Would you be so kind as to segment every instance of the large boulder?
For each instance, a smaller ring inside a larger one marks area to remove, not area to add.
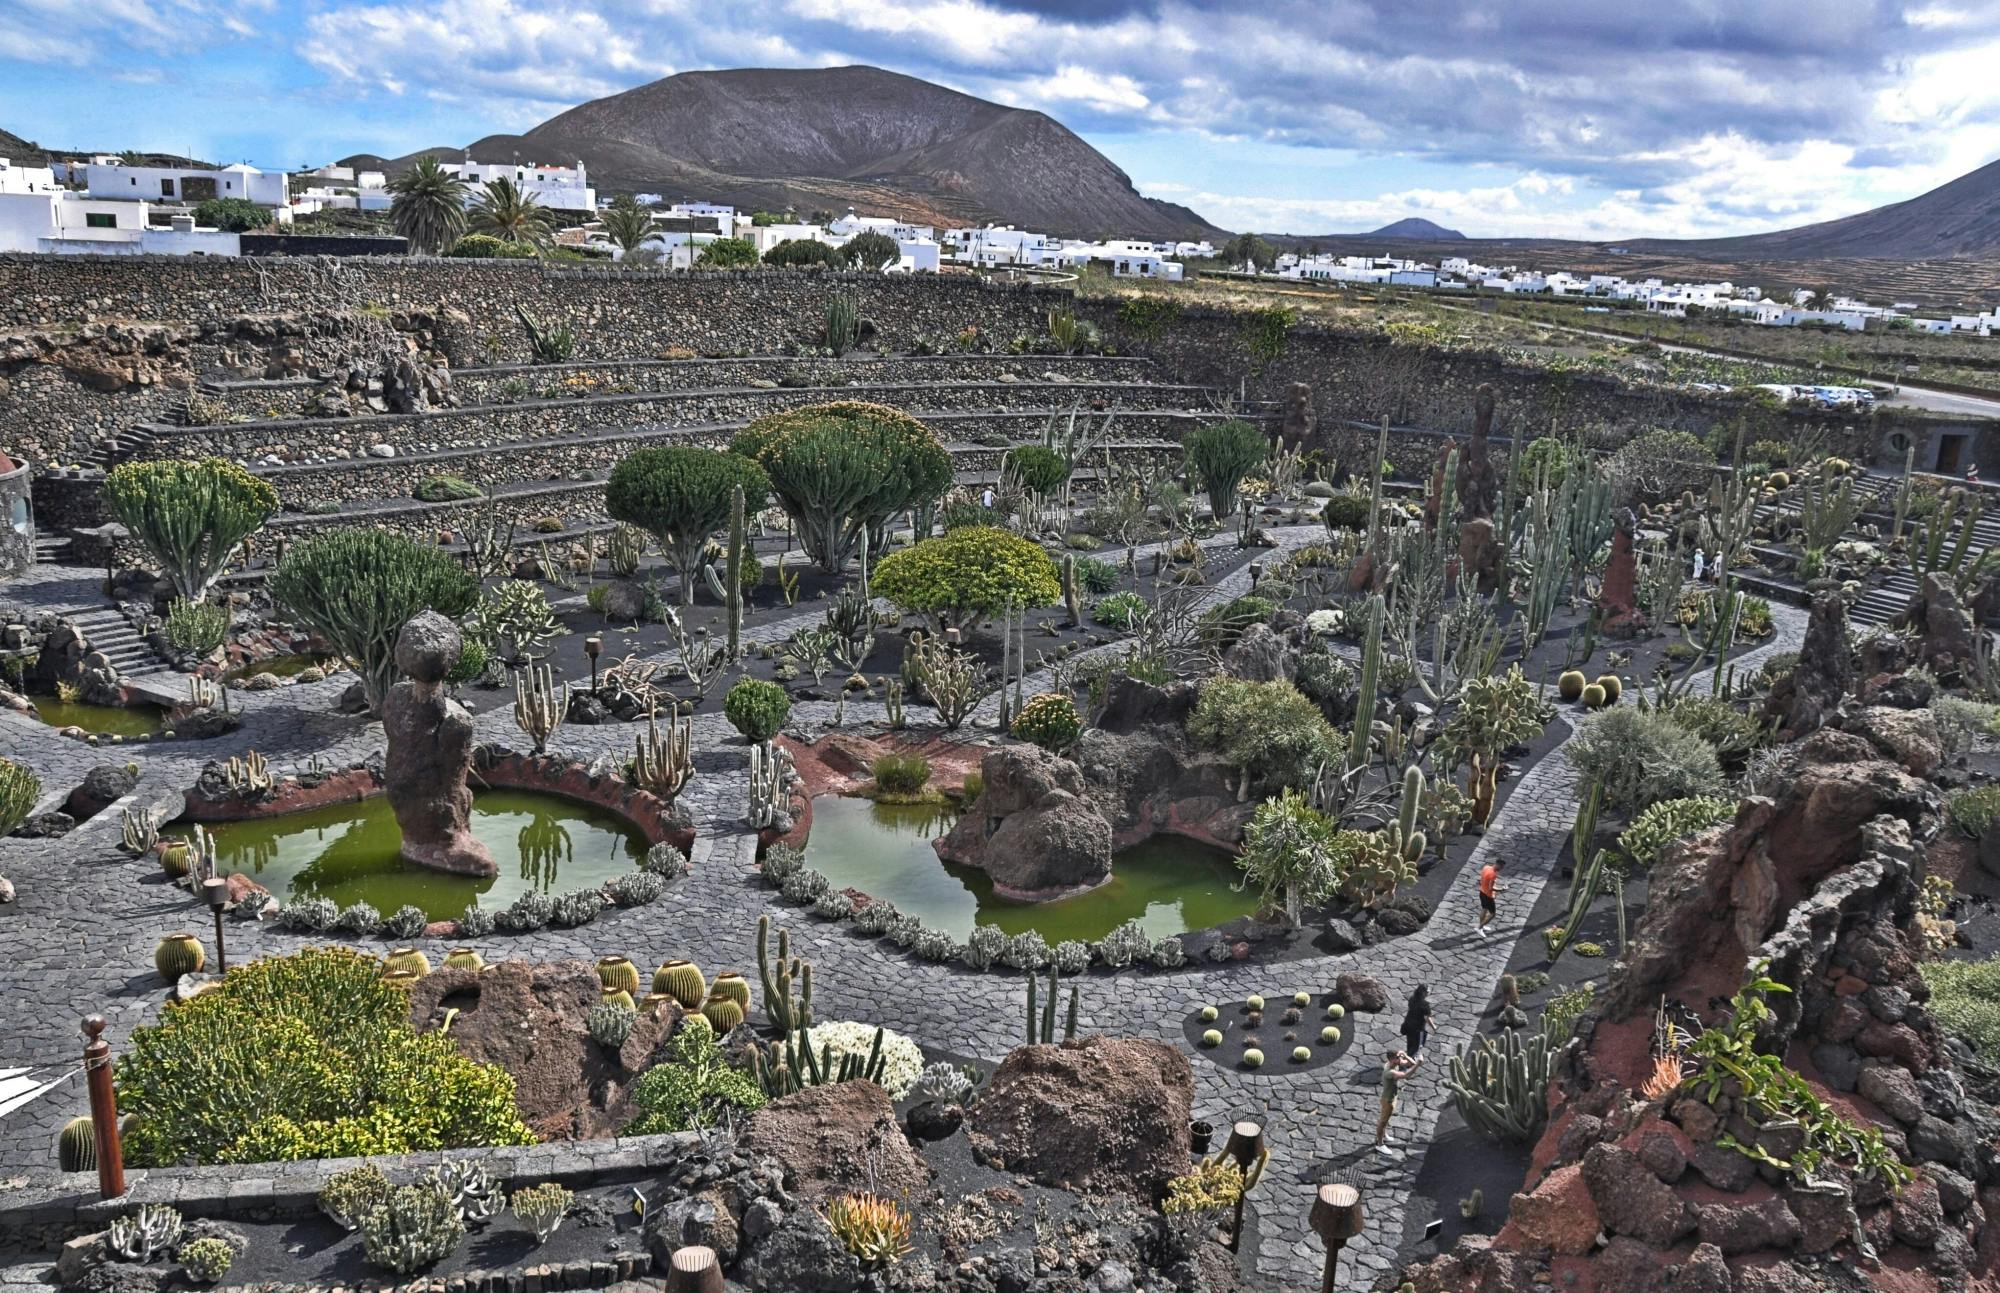
[[[443,1027],[457,1050],[471,1059],[496,1064],[515,1077],[515,1100],[525,1121],[547,1140],[611,1136],[634,1116],[628,1088],[639,1073],[665,1055],[667,1040],[681,1013],[670,1004],[639,1015],[623,1047],[611,1054],[589,1037],[584,1019],[602,997],[602,986],[595,965],[580,961],[535,962],[509,959],[479,970],[439,968],[410,987],[411,1021],[420,1032]]]
[[[1942,744],[1934,715],[1928,708],[1913,709],[1884,706],[1870,706],[1857,709],[1842,719],[1842,729],[1862,737],[1914,776],[1927,779],[1944,757]]]
[[[1782,739],[1794,740],[1821,727],[1837,708],[1852,682],[1852,665],[1847,636],[1847,605],[1838,592],[1819,595],[1812,604],[1804,639],[1794,668],[1774,685],[1765,702],[1764,717],[1778,723]]]
[[[1020,745],[995,750],[982,760],[983,793],[947,835],[934,843],[943,859],[987,871],[999,895],[1018,900],[1041,900],[1089,890],[1110,879],[1113,829],[1087,797],[1083,775],[1076,764],[1034,746]]]
[[[86,820],[101,812],[112,803],[131,793],[139,781],[137,765],[122,764],[118,765],[101,765],[91,768],[80,783],[72,790],[65,803],[65,811],[78,821]]]
[[[892,1102],[882,1088],[870,1081],[855,1080],[808,1087],[764,1106],[746,1120],[738,1145],[742,1152],[775,1160],[783,1169],[785,1190],[816,1202],[854,1190],[868,1190],[888,1198],[910,1199],[928,1182],[928,1170],[902,1134]]]
[[[1925,575],[1918,590],[1895,622],[1896,626],[1913,630],[1920,637],[1915,652],[1917,660],[1942,675],[1950,675],[1967,666],[1976,656],[1978,633],[1972,614],[1959,598],[1951,574],[1934,572]]]
[[[1296,659],[1285,639],[1265,623],[1254,623],[1247,627],[1225,653],[1222,662],[1223,672],[1240,679],[1255,682],[1290,681],[1296,670]]]
[[[1192,1114],[1193,1077],[1189,1061],[1179,1049],[1154,1040],[1092,1037],[1076,1044],[1020,1046],[1006,1056],[970,1112],[970,1138],[976,1154],[994,1166],[1060,1188],[1131,1194],[1151,1204],[1170,1179],[1188,1170],[1187,1127]]]
[[[1583,1159],[1582,1172],[1590,1196],[1607,1234],[1627,1235],[1656,1247],[1664,1247],[1695,1228],[1695,1220],[1674,1190],[1662,1183],[1635,1153],[1618,1146],[1601,1143],[1592,1146]]]

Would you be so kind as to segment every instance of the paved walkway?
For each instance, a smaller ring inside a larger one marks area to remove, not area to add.
[[[1400,1162],[1370,1160],[1379,1058],[1397,1039],[1401,1001],[1422,982],[1442,1007],[1432,1055],[1442,1058],[1471,1034],[1570,829],[1577,787],[1566,761],[1552,754],[1535,766],[1514,789],[1434,917],[1420,933],[1356,952],[1271,967],[1203,965],[1083,979],[1082,1027],[1185,1045],[1180,1021],[1199,1004],[1330,989],[1340,972],[1367,972],[1388,986],[1393,1006],[1379,1015],[1349,1015],[1354,1043],[1339,1062],[1302,1074],[1275,1067],[1251,1073],[1195,1059],[1197,1115],[1221,1126],[1245,1116],[1264,1119],[1273,1150],[1272,1169],[1250,1205],[1261,1244],[1257,1273],[1275,1286],[1316,1285],[1324,1250],[1304,1225],[1314,1183],[1343,1176],[1363,1187],[1368,1228],[1341,1256],[1342,1285],[1363,1288],[1395,1265],[1405,1202],[1446,1096],[1436,1057],[1409,1087],[1391,1133],[1413,1147]],[[753,968],[756,914],[767,909],[791,928],[798,951],[812,960],[820,1016],[877,1021],[927,1044],[994,1062],[1019,1042],[1020,976],[925,963],[784,905],[756,877],[754,836],[743,829],[745,749],[718,713],[695,720],[697,777],[683,797],[698,825],[693,870],[652,907],[607,911],[588,927],[485,939],[486,958],[585,959],[622,952],[643,966],[686,956],[709,970]],[[115,1046],[155,1014],[163,993],[150,961],[157,939],[181,928],[207,933],[207,913],[153,868],[118,853],[119,822],[112,811],[58,841],[0,840],[0,870],[14,879],[19,901],[0,910],[0,998],[12,1003],[0,1048],[0,1172],[51,1171],[55,1131],[86,1104],[74,1072],[81,1015],[106,1013]],[[282,773],[317,759],[339,765],[380,749],[380,725],[328,712],[346,678],[261,693],[239,692],[245,727],[222,740],[93,749],[12,714],[0,713],[0,752],[29,761],[58,796],[98,763],[130,760],[141,768],[140,796],[179,793],[209,760],[256,748]],[[1490,854],[1508,858],[1508,892],[1494,939],[1473,934],[1473,877]],[[616,725],[560,728],[555,750],[584,759],[629,750],[630,730]],[[266,923],[229,925],[231,959],[294,950],[309,940]],[[83,572],[41,570],[0,592],[16,601],[30,589],[52,607],[65,592],[95,589]],[[1797,644],[1805,616],[1774,606],[1780,633],[1744,661]],[[521,746],[510,712],[501,708],[477,719],[482,739]],[[755,630],[770,642],[820,618],[818,609]],[[1283,553],[1324,536],[1317,526],[1274,531]],[[1211,599],[1240,594],[1250,582],[1245,569],[1210,586]],[[832,704],[797,705],[794,721],[827,722]],[[849,704],[850,725],[882,717],[880,705]]]

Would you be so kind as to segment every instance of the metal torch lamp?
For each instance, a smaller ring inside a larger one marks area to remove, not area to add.
[[[218,976],[226,974],[227,966],[224,938],[223,916],[227,901],[227,882],[224,878],[212,876],[201,882],[201,896],[212,912],[215,928],[215,941],[217,956],[216,968]]]
[[[1325,1244],[1326,1254],[1320,1293],[1333,1293],[1338,1256],[1347,1241],[1361,1235],[1364,1217],[1359,1191],[1350,1183],[1321,1184],[1309,1213],[1309,1225]]]
[[[584,648],[589,661],[591,677],[591,692],[594,696],[598,690],[598,661],[603,649],[603,642],[600,636],[592,635],[585,638]]]

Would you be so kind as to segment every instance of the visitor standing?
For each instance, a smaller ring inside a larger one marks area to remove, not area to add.
[[[1420,1060],[1434,1022],[1428,996],[1428,985],[1419,985],[1411,994],[1407,1003],[1405,1017],[1400,1031],[1406,1043],[1407,1053]]]
[[[1497,895],[1499,874],[1505,861],[1497,858],[1483,867],[1479,875],[1477,887],[1481,912],[1478,921],[1477,931],[1482,938],[1487,936],[1487,927],[1497,914]]]
[[[1373,1150],[1378,1154],[1391,1155],[1398,1153],[1387,1134],[1389,1122],[1396,1108],[1402,1085],[1419,1066],[1419,1061],[1400,1050],[1392,1049],[1387,1053],[1381,1076],[1379,1114]]]
[[[1692,573],[1693,581],[1699,583],[1703,582],[1705,565],[1705,553],[1698,547],[1694,552]]]

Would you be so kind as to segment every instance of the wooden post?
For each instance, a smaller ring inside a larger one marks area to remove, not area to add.
[[[1255,1121],[1245,1120],[1234,1123],[1221,1154],[1233,1160],[1244,1174],[1244,1185],[1236,1200],[1229,1247],[1232,1252],[1239,1251],[1242,1236],[1245,1199],[1261,1172],[1260,1162],[1268,1156],[1263,1127]]]
[[[1333,1293],[1338,1256],[1347,1241],[1361,1234],[1364,1218],[1358,1190],[1352,1185],[1338,1183],[1320,1185],[1309,1215],[1309,1226],[1321,1237],[1327,1248],[1320,1293]]]
[[[108,1023],[103,1016],[94,1014],[85,1018],[81,1029],[88,1040],[84,1049],[84,1060],[99,1180],[100,1198],[107,1199],[120,1197],[126,1193],[111,1061],[111,1046],[101,1038]]]
[[[665,1282],[665,1293],[722,1293],[726,1286],[716,1252],[708,1247],[695,1245],[678,1248],[671,1256]]]

